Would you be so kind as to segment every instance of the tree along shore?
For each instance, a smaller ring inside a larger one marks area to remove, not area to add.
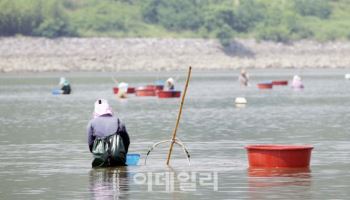
[[[252,68],[345,68],[350,67],[350,42],[338,41],[321,43],[309,40],[299,41],[287,44],[263,41],[259,42],[252,39],[236,39],[225,49],[217,40],[211,39],[168,39],[146,38],[126,38],[121,39],[111,38],[62,38],[54,39],[26,37],[6,37],[0,39],[0,72],[36,72],[59,71],[145,71],[168,70],[181,70],[186,68],[190,65],[198,69],[229,69]]]

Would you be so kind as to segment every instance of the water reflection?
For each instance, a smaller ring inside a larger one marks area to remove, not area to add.
[[[246,104],[237,104],[236,102],[235,107],[238,108],[245,108],[246,106]]]
[[[273,169],[267,168],[256,168],[258,169],[253,168],[249,168],[248,170],[249,182],[249,186],[256,187],[265,187],[280,186],[289,185],[310,186],[311,184],[311,170],[308,168],[289,169],[289,168],[282,169],[276,168],[278,169],[271,168]]]
[[[249,196],[253,199],[259,199],[262,197],[272,197],[276,191],[282,192],[283,190],[287,190],[284,194],[288,196],[298,195],[298,190],[303,191],[303,198],[309,198],[304,195],[309,194],[304,191],[310,190],[312,182],[311,170],[308,168],[302,168],[294,169],[286,168],[282,169],[266,168],[249,168],[247,172],[248,174],[248,178]],[[290,193],[290,188],[294,188],[295,186],[294,192]]]
[[[101,200],[108,199],[127,199],[128,195],[129,186],[128,179],[127,167],[121,167],[117,168],[106,168],[92,169],[89,174],[90,182],[90,186],[89,190],[91,195],[91,199]]]

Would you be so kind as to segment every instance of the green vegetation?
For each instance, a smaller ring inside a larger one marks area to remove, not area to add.
[[[0,36],[10,36],[18,34],[36,36],[52,37],[65,36],[75,36],[76,34],[75,30],[70,24],[70,20],[67,16],[62,5],[59,1],[53,0],[18,0],[14,1],[10,0],[0,0]]]
[[[269,40],[279,42],[288,42],[303,39],[314,39],[322,41],[350,39],[350,5],[347,0],[207,0],[14,0],[0,0],[0,36],[26,35],[30,36],[59,37],[63,36],[67,37],[72,36],[86,37],[99,36],[126,37],[172,37],[179,38],[183,37],[190,38],[218,38],[223,46],[227,46],[234,37],[253,38],[260,40]]]

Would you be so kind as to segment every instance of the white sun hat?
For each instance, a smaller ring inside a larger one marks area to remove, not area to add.
[[[167,79],[167,82],[171,84],[174,84],[174,79],[171,77]]]
[[[103,99],[99,99],[95,102],[94,107],[94,116],[95,118],[101,116],[101,115],[110,114],[112,115],[113,114],[112,109],[109,105],[107,100]]]
[[[120,92],[125,93],[127,92],[128,88],[128,84],[124,82],[122,82],[118,84],[118,89],[119,87]]]
[[[65,77],[60,77],[60,80],[59,85],[63,85],[66,81]]]

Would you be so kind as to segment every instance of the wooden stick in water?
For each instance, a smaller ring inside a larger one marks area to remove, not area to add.
[[[186,81],[184,92],[182,96],[181,104],[180,105],[179,112],[177,118],[176,125],[174,129],[170,146],[167,158],[167,160],[166,164],[169,165],[169,163],[171,156],[172,150],[175,142],[177,130],[179,125],[180,117],[181,119],[182,110],[184,102],[184,101],[186,94],[189,81],[191,75],[191,71],[192,67],[190,66],[188,71],[188,75]]]

